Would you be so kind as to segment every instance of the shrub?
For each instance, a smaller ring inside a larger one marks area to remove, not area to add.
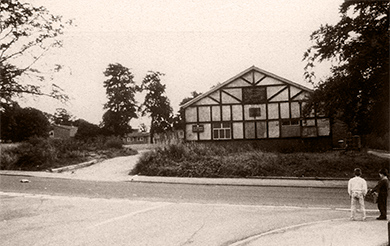
[[[369,178],[377,178],[377,171],[383,167],[388,167],[390,161],[361,152],[336,152],[314,153],[280,153],[264,152],[251,148],[245,151],[245,148],[239,147],[198,144],[192,143],[185,144],[169,145],[143,154],[130,174],[138,174],[154,176],[202,177],[252,177],[265,176],[308,177],[334,177],[347,178],[351,177],[354,168],[359,167],[363,170],[364,177]]]
[[[121,139],[117,137],[112,137],[108,139],[107,140],[104,145],[106,147],[104,148],[108,148],[121,149],[123,144],[123,143]]]

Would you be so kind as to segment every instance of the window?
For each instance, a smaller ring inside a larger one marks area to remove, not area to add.
[[[249,116],[252,117],[257,117],[261,116],[261,111],[260,107],[251,107],[253,108],[249,108]]]
[[[226,123],[213,123],[213,139],[217,140],[220,139],[231,139],[231,125],[232,124],[224,122]]]
[[[282,137],[300,137],[301,134],[300,121],[299,119],[294,119],[290,120],[283,120],[282,123],[281,132],[282,130]]]

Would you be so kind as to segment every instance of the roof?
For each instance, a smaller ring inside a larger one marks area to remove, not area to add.
[[[78,129],[78,127],[72,126],[63,125],[59,125],[53,124],[53,127],[56,127],[69,130],[76,129]]]
[[[126,137],[146,137],[150,136],[150,133],[148,132],[134,132],[126,134]]]
[[[234,81],[244,75],[252,71],[256,71],[265,75],[272,78],[279,80],[283,82],[294,86],[311,93],[314,91],[304,86],[286,79],[274,74],[259,68],[255,66],[252,66],[226,81],[214,87],[210,90],[207,92],[200,95],[181,106],[183,108],[185,108],[195,103],[204,98],[223,87]]]

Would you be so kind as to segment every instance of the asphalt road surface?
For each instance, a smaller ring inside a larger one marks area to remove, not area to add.
[[[30,183],[21,183],[22,176],[2,176],[0,178],[0,237],[3,245],[234,245],[248,238],[266,233],[311,225],[318,225],[335,228],[332,233],[345,235],[345,242],[348,242],[348,232],[338,230],[337,221],[347,221],[349,216],[349,199],[345,189],[232,186],[132,183],[134,182],[107,182],[29,177]],[[329,235],[321,234],[321,230],[315,230],[325,245],[349,245],[335,241]],[[272,242],[276,245],[300,245],[298,241],[279,241],[277,235]],[[373,204],[368,204],[368,216],[373,217],[375,208]],[[309,230],[301,237],[310,238],[314,232]]]
[[[324,188],[284,187],[235,186],[209,185],[171,184],[120,182],[92,181],[84,180],[55,179],[51,178],[29,177],[30,183],[21,183],[22,176],[9,176],[1,175],[0,182],[1,191],[53,195],[98,198],[116,198],[136,200],[162,201],[177,202],[214,203],[256,205],[290,206],[309,207],[344,208],[349,208],[349,198],[346,189]],[[367,204],[368,208],[375,208],[374,204]]]

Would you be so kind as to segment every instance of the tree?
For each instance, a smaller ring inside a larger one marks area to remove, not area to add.
[[[73,125],[74,122],[73,117],[66,109],[62,108],[57,108],[55,113],[54,114],[53,118],[54,120],[54,124],[61,125],[65,125],[69,126]]]
[[[1,139],[7,141],[18,142],[22,141],[27,140],[32,137],[49,137],[50,124],[48,120],[44,114],[40,110],[33,108],[21,108],[16,102],[11,105],[3,105],[5,110],[0,112],[1,126]]]
[[[173,119],[173,128],[175,129],[179,129],[184,130],[185,125],[184,120],[185,116],[184,113],[185,113],[183,108],[181,108],[181,106],[190,101],[198,96],[202,94],[195,91],[191,92],[191,97],[187,97],[182,100],[179,105],[180,107],[179,112],[176,115]]]
[[[147,132],[147,127],[145,123],[141,123],[139,126],[140,133],[141,132]]]
[[[142,82],[141,89],[147,91],[144,102],[141,107],[142,116],[149,115],[151,118],[150,135],[151,133],[151,142],[153,142],[153,134],[165,132],[171,129],[172,114],[172,110],[169,99],[165,94],[165,90],[166,86],[161,83],[161,78],[159,78],[165,74],[158,72],[149,71],[149,73],[145,77]]]
[[[104,86],[106,89],[106,93],[108,101],[103,108],[107,110],[103,116],[103,127],[116,135],[121,136],[132,130],[129,124],[131,119],[139,117],[136,115],[137,107],[135,99],[135,94],[137,91],[137,87],[133,79],[134,77],[129,69],[118,63],[116,64],[109,64],[108,68],[105,70],[104,75],[109,78],[104,82]]]
[[[97,136],[102,135],[102,130],[99,126],[88,122],[82,119],[78,119],[80,120],[77,120],[78,128],[77,132],[75,136],[76,139],[85,140],[97,137]]]
[[[5,103],[9,103],[16,97],[20,97],[26,94],[43,96],[42,95],[65,101],[68,100],[68,96],[65,95],[60,87],[53,83],[49,87],[49,91],[45,90],[42,84],[45,80],[45,76],[38,69],[34,67],[39,60],[53,47],[61,47],[63,42],[57,38],[63,33],[65,26],[72,25],[71,21],[63,22],[61,16],[51,15],[45,7],[34,7],[27,3],[22,3],[17,0],[2,0],[0,3],[0,94],[1,102]],[[58,71],[61,69],[61,65],[56,65],[51,72]]]
[[[364,135],[372,131],[382,134],[389,131],[389,5],[389,1],[346,1],[340,7],[341,19],[336,25],[323,25],[311,34],[311,39],[314,43],[304,55],[307,65],[305,69],[305,77],[317,87],[309,101],[307,109],[317,108],[332,116],[337,117],[346,123],[350,132],[354,134]],[[329,60],[332,64],[330,76],[323,81],[314,82],[315,75],[313,71],[314,64]]]

